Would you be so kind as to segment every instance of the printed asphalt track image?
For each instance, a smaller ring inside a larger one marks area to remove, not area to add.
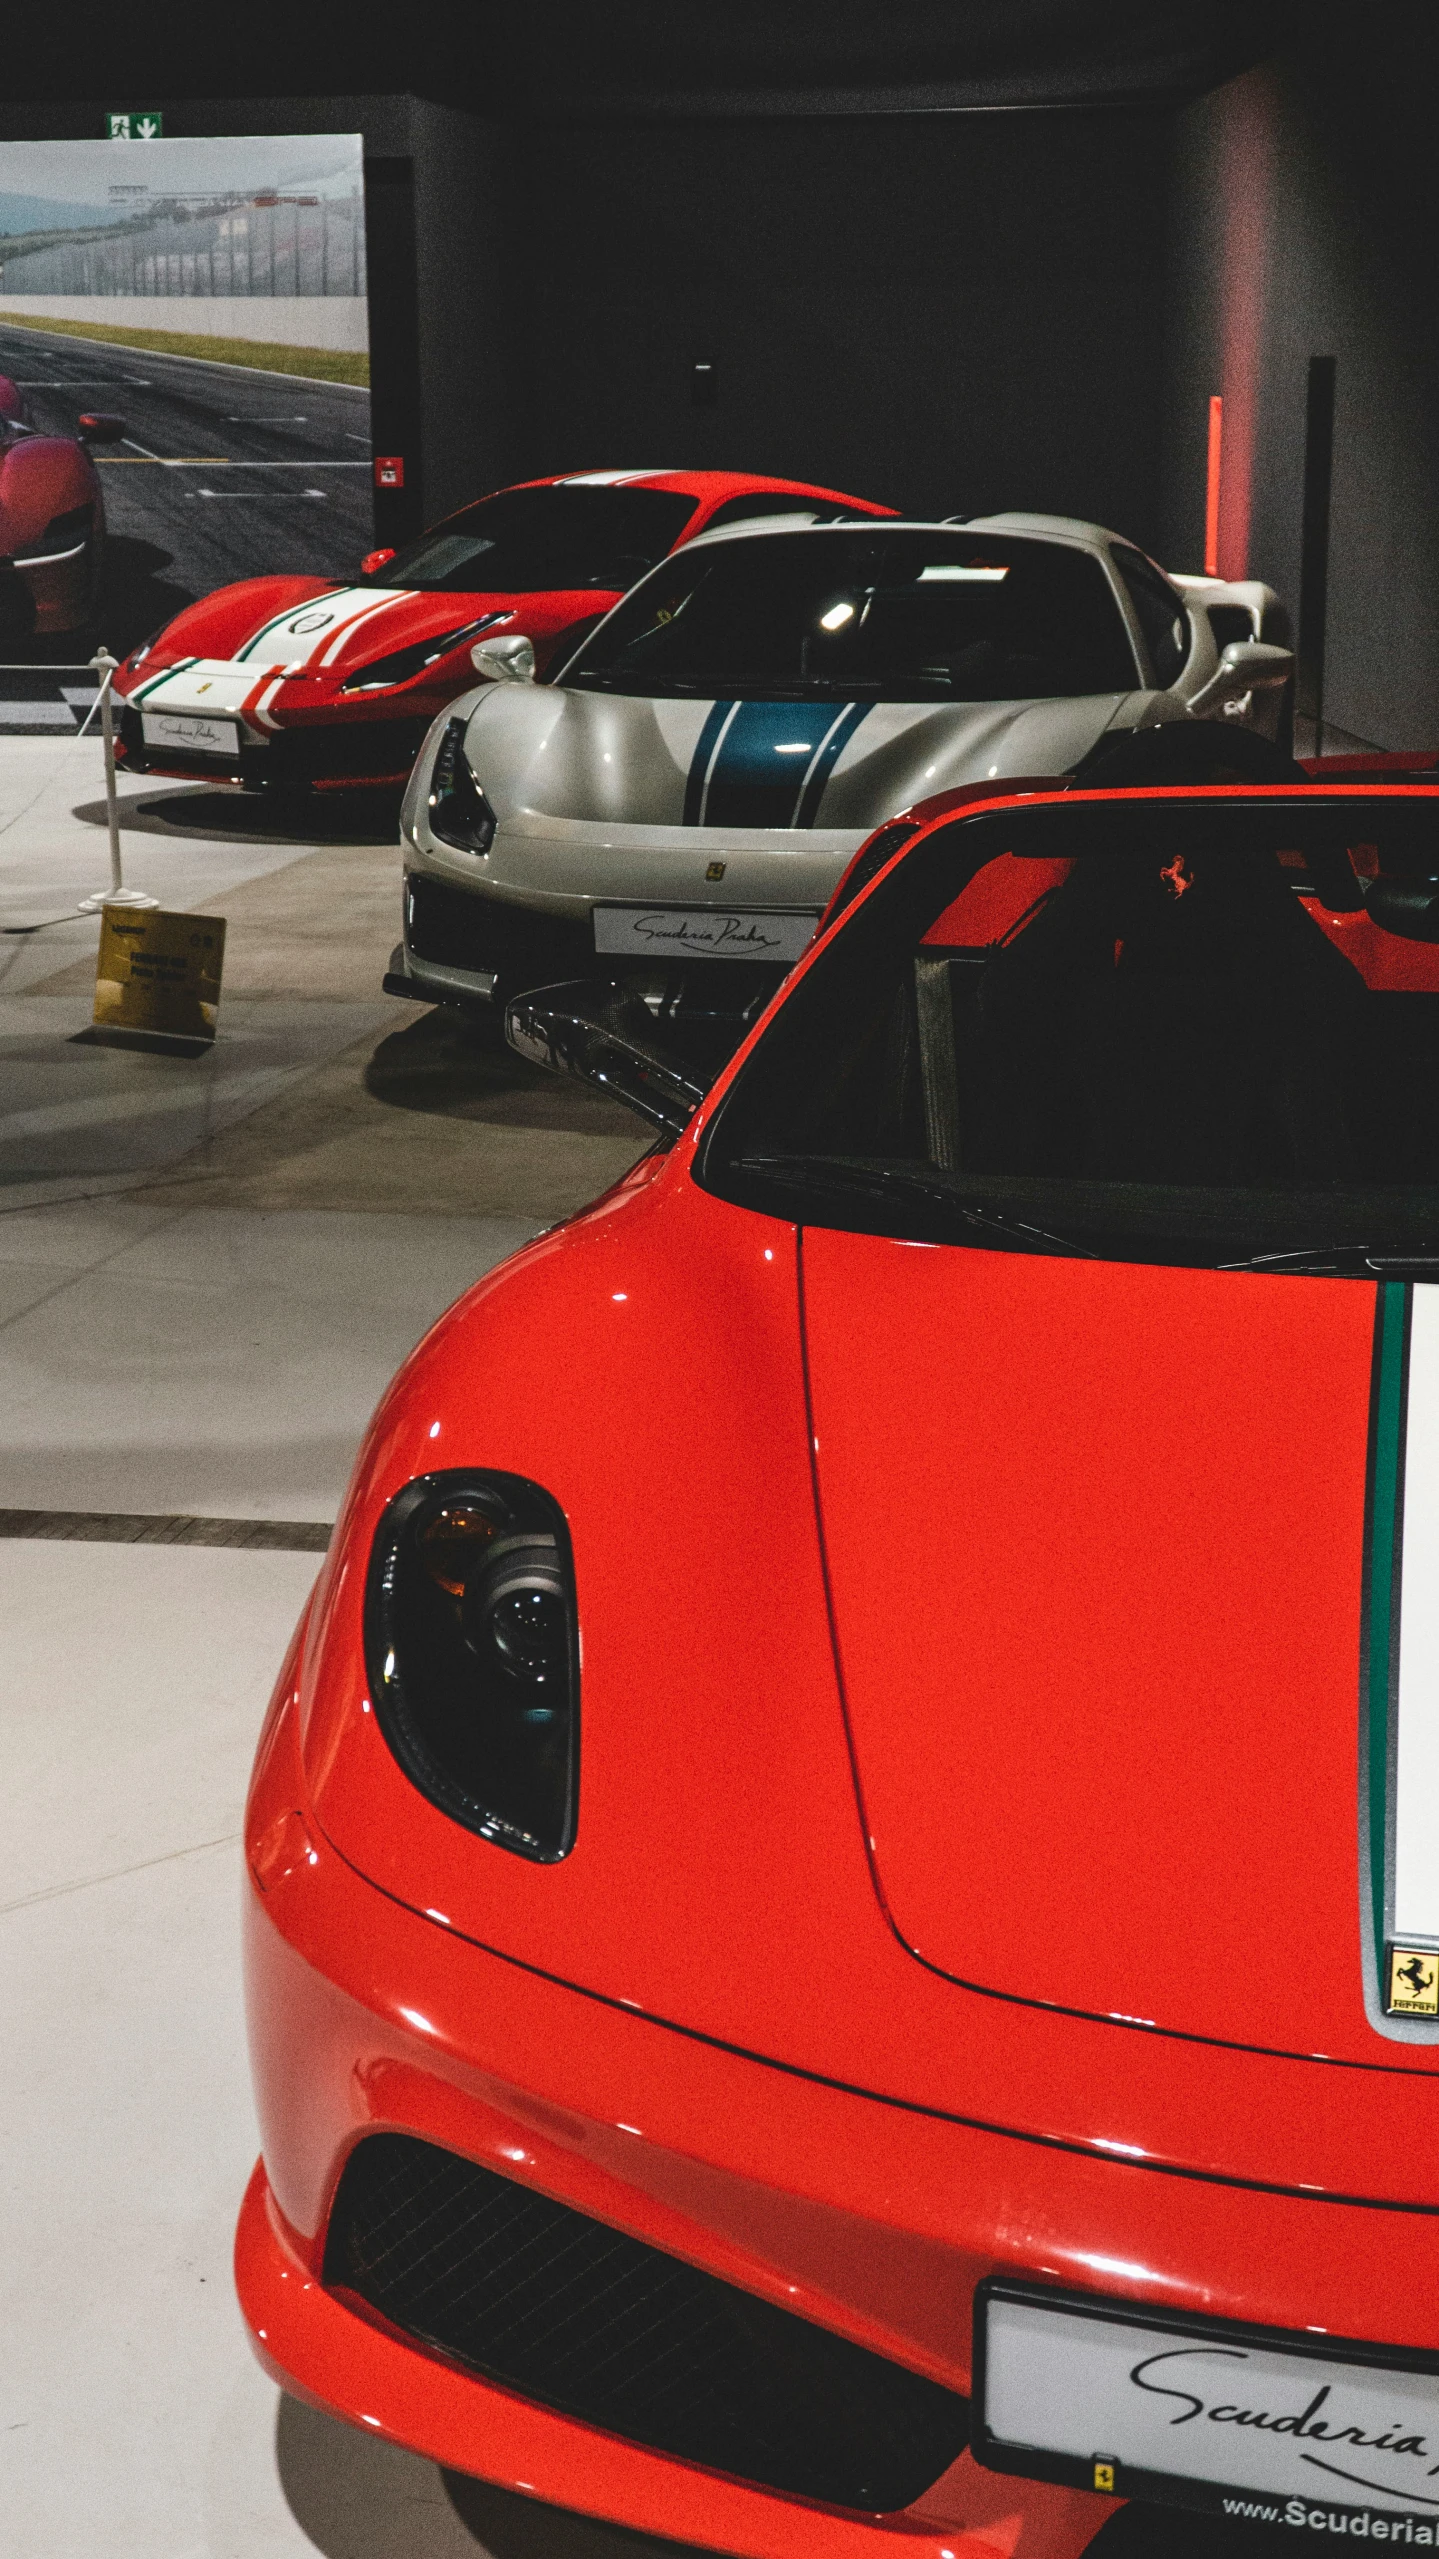
[[[69,337],[0,323],[0,370],[21,385],[33,423],[42,431],[73,436],[81,411],[109,411],[125,419],[125,441],[96,449],[108,524],[106,573],[96,635],[118,656],[193,599],[233,580],[269,571],[347,577],[373,543],[369,390]],[[32,647],[38,663],[89,654],[68,640]],[[0,679],[12,703],[27,678]]]

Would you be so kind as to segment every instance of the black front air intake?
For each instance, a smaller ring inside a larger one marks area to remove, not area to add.
[[[472,894],[421,872],[407,874],[407,942],[415,957],[473,973],[494,973],[505,993],[594,972],[595,962],[592,928],[573,919],[555,919],[501,899]]]
[[[939,2385],[521,2185],[413,2137],[386,2133],[365,2139],[351,2156],[339,2186],[328,2234],[324,2281],[346,2287],[411,2336],[518,2394],[632,2442],[791,2496],[883,2515],[908,2507],[943,2474],[968,2443],[968,2401]]]

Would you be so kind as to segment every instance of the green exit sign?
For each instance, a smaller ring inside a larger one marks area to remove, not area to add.
[[[121,113],[110,113],[107,117],[107,134],[109,139],[148,140],[163,138],[163,114],[158,111],[136,111]]]

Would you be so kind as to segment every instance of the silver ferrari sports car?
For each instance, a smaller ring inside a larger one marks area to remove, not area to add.
[[[797,957],[850,857],[881,822],[960,785],[1070,774],[1119,733],[1200,719],[1276,734],[1294,662],[1274,638],[1279,600],[1263,585],[1167,576],[1134,546],[1091,523],[1008,513],[964,522],[791,524],[700,537],[644,577],[569,658],[536,682],[533,649],[514,631],[475,654],[485,685],[451,704],[425,738],[402,808],[403,936],[385,983],[394,993],[499,1008],[515,993],[555,980],[606,977],[652,995],[680,971],[726,990],[723,1011],[746,1010]]]

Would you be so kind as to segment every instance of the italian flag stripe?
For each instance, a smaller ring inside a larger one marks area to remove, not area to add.
[[[1378,1293],[1372,1420],[1371,1522],[1369,1565],[1367,1739],[1368,1843],[1375,1945],[1381,1960],[1387,1935],[1389,1848],[1389,1773],[1391,1710],[1398,1594],[1396,1585],[1405,1413],[1404,1389],[1408,1325],[1408,1288],[1402,1283],[1381,1283]]]
[[[1364,1793],[1374,1948],[1382,1970],[1391,1944],[1439,1947],[1439,1285],[1383,1283],[1378,1290],[1371,1416],[1366,1628]]]
[[[1399,1496],[1402,1525],[1398,1572],[1397,1725],[1391,1744],[1392,1789],[1393,1934],[1402,1939],[1439,1939],[1439,1287],[1418,1284],[1412,1289],[1405,1398],[1405,1430]]]

